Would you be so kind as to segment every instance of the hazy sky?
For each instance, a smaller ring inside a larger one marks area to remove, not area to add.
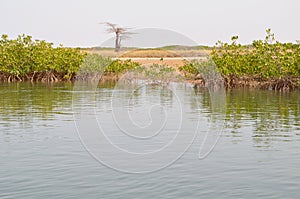
[[[97,23],[107,21],[131,28],[159,28],[171,30],[178,32],[192,39],[198,44],[213,45],[217,40],[228,41],[232,35],[239,35],[241,43],[250,43],[255,39],[264,39],[266,28],[271,28],[277,39],[284,42],[291,41],[300,40],[300,0],[184,0],[111,0],[107,1],[99,0],[0,0],[0,34],[8,34],[11,38],[23,33],[31,35],[35,38],[42,39],[66,46],[98,46],[103,42],[113,36],[105,32],[105,27]]]

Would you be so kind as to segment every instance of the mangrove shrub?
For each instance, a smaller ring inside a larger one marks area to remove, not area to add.
[[[32,37],[23,34],[14,39],[8,39],[8,35],[2,35],[0,42],[0,79],[3,81],[21,81],[25,80],[36,81],[47,81],[70,80],[75,76],[86,55],[78,49],[70,48],[66,48],[60,45],[61,46],[55,48],[52,43],[49,43],[43,40],[33,40]]]

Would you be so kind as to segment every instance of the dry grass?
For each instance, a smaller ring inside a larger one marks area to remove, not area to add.
[[[123,54],[119,57],[121,57],[136,58],[134,57],[143,58],[158,58],[175,57],[180,57],[180,56],[173,52],[168,51],[164,50],[154,49],[137,49],[139,50],[134,50]]]
[[[178,56],[183,57],[206,57],[210,54],[211,50],[202,49],[200,50],[172,50],[168,52],[171,52],[176,53]]]
[[[109,49],[97,50],[90,49],[88,50],[83,50],[83,52],[85,52],[93,54],[98,54],[104,57],[120,57],[122,54],[130,52],[130,50],[123,50],[119,52],[115,52],[113,49]]]
[[[136,57],[143,58],[159,58],[186,57],[205,57],[210,54],[210,50],[206,49],[198,49],[200,50],[191,49],[183,50],[185,49],[172,50],[152,49],[125,49],[127,48],[123,49],[119,52],[115,52],[114,49],[96,49],[98,50],[88,49],[82,51],[89,53],[93,53],[101,55],[105,57],[119,57],[138,58]]]

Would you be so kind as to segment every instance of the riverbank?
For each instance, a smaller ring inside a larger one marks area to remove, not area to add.
[[[225,88],[229,89],[238,88],[246,88],[261,89],[266,90],[283,91],[296,90],[300,90],[300,77],[288,77],[277,79],[265,79],[250,77],[234,77],[226,78],[225,76],[224,80],[224,84]],[[197,78],[193,81],[191,81],[195,88],[203,87],[205,86],[205,82],[203,78]]]
[[[224,76],[218,72],[218,68],[210,61],[202,57],[196,58],[134,58],[130,59],[128,58],[120,58],[121,62],[131,60],[129,61],[137,64],[137,68],[128,71],[131,75],[130,79],[138,78],[156,81],[163,83],[173,81],[181,81],[192,84],[195,88],[199,88],[208,86],[207,82],[209,78],[210,83],[216,83],[220,84],[220,80],[224,82],[224,87],[228,89],[239,88],[252,88],[268,90],[280,90],[284,91],[300,89],[300,76],[294,76],[274,78],[265,78],[257,76],[246,75],[241,77],[234,75],[230,75]],[[106,84],[110,81],[118,81],[125,73],[103,73],[98,75],[98,79],[101,79],[100,83]],[[97,77],[93,75],[93,79],[97,79]],[[212,78],[212,73],[215,73],[213,79]]]
[[[275,90],[290,90],[299,89],[300,85],[300,43],[281,43],[274,39],[274,35],[268,29],[265,40],[256,40],[250,45],[242,45],[237,43],[238,36],[232,37],[232,43],[227,43],[219,42],[216,46],[212,47],[200,46],[189,47],[179,46],[169,46],[151,49],[133,49],[126,48],[118,54],[111,49],[92,49],[66,48],[62,46],[57,47],[53,47],[53,44],[42,40],[33,40],[31,36],[21,35],[16,39],[8,39],[8,35],[2,35],[0,42],[0,81],[5,82],[23,81],[40,82],[48,82],[71,81],[87,79],[109,79],[117,80],[124,74],[128,72],[143,73],[143,78],[152,79],[159,82],[169,82],[179,78],[184,81],[194,84],[196,88],[207,86],[207,80],[212,84],[217,77],[218,84],[223,80],[225,88],[231,88],[244,87]],[[107,52],[114,53],[112,57],[107,57]]]
[[[61,82],[68,81],[72,82],[76,81],[85,80],[99,81],[99,83],[107,84],[111,81],[115,82],[119,80],[125,73],[134,71],[135,77],[131,77],[134,78],[153,79],[153,81],[164,82],[176,81],[180,80],[191,84],[196,88],[206,87],[207,85],[206,81],[204,68],[208,68],[201,63],[206,63],[207,59],[203,57],[168,57],[164,58],[156,57],[141,57],[129,58],[125,57],[116,59],[105,58],[95,54],[93,55],[88,55],[82,65],[78,69],[77,73],[73,72],[66,76],[66,74],[62,72],[51,71],[43,72],[31,72],[26,74],[21,77],[0,71],[0,82],[16,82],[20,81],[41,82]],[[298,76],[283,77],[277,78],[264,78],[257,76],[245,75],[241,77],[234,75],[226,75],[219,74],[222,78],[225,88],[229,89],[236,88],[253,88],[271,90],[283,90],[283,91],[300,89],[300,77]],[[214,68],[213,70],[217,70],[217,66],[212,63],[211,64]]]

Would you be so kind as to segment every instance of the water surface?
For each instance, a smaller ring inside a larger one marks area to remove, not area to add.
[[[295,198],[299,196],[300,170],[300,92],[279,92],[243,89],[227,91],[226,96],[226,110],[225,127],[217,144],[213,151],[205,159],[198,159],[199,149],[202,141],[201,136],[197,136],[191,146],[177,161],[165,168],[155,172],[144,174],[130,174],[116,171],[101,164],[88,152],[79,139],[74,120],[74,114],[79,110],[89,110],[85,107],[95,106],[95,114],[102,123],[104,128],[111,129],[110,138],[120,145],[134,151],[140,146],[135,144],[119,132],[108,119],[112,112],[110,108],[113,86],[94,89],[88,85],[83,84],[78,88],[74,89],[74,84],[69,83],[59,84],[45,84],[16,83],[14,84],[0,84],[0,198],[162,198],[230,198],[234,197],[243,198]],[[143,144],[145,151],[151,151],[163,146],[164,137],[173,136],[173,130],[178,128],[178,109],[176,97],[167,90],[156,87],[150,87],[145,90],[141,89],[136,95],[129,94],[127,99],[123,94],[118,101],[120,106],[125,102],[129,102],[133,119],[140,126],[147,127],[152,117],[143,114],[143,105],[153,103],[160,104],[153,109],[156,119],[152,118],[154,122],[162,122],[167,113],[166,133],[162,137],[156,136],[156,142]],[[177,92],[183,101],[181,109],[186,113],[183,125],[187,137],[195,132],[193,127],[200,118],[200,125],[199,132],[207,128],[206,123],[211,119],[211,101],[209,92],[204,89],[191,94],[190,88],[181,87]],[[151,136],[151,129],[145,133],[141,136]],[[168,154],[177,152],[176,148]]]

